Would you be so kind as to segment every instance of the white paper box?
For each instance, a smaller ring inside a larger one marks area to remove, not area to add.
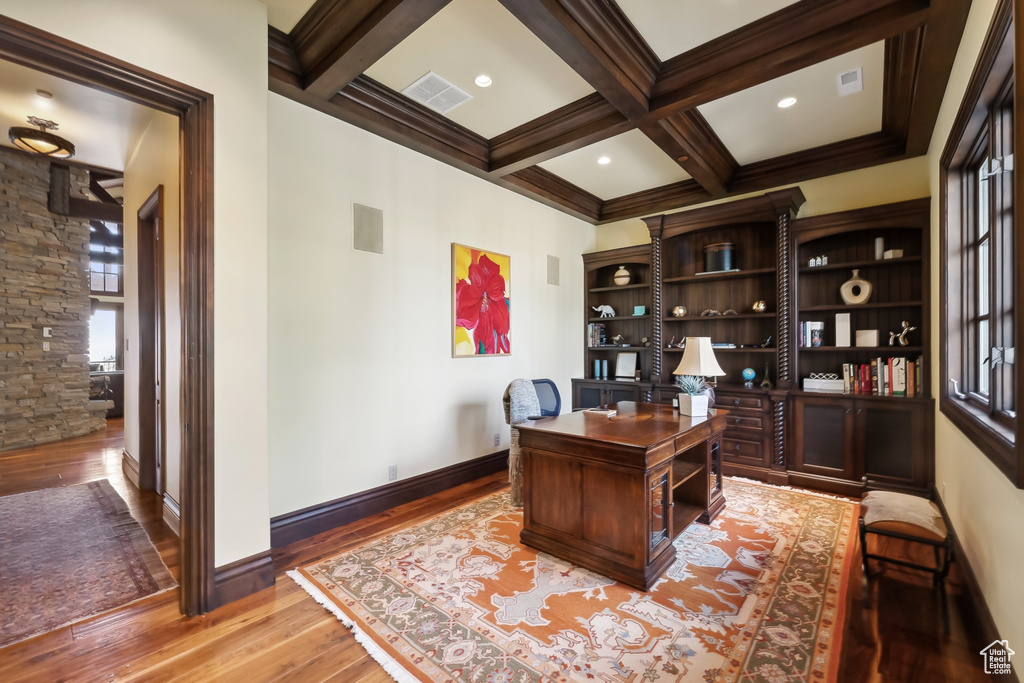
[[[856,347],[878,347],[878,330],[856,330]]]
[[[850,347],[851,343],[851,318],[849,313],[836,313],[836,326],[835,347]]]
[[[892,249],[884,252],[884,258],[886,259],[901,258],[903,255],[903,249]]]

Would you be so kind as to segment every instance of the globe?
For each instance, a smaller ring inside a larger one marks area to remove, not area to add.
[[[742,376],[745,381],[749,382],[753,380],[755,376],[755,371],[751,368],[745,368],[742,372]]]

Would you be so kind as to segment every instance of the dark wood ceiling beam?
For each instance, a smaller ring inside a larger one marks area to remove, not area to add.
[[[318,0],[299,22],[289,35],[303,73],[303,88],[315,96],[327,99],[347,85],[448,4],[451,0]]]
[[[630,130],[636,127],[598,93],[594,93],[500,135],[490,140],[490,168],[493,175],[506,175]]]
[[[660,63],[657,57],[614,3],[597,0],[499,0],[511,13],[627,118],[636,121],[647,115],[649,97]]]
[[[912,157],[927,153],[957,51],[952,47],[960,44],[970,9],[970,3],[959,0],[932,0],[929,18],[920,55],[920,67],[918,71],[918,78],[913,87],[914,94],[906,137],[907,154]]]
[[[924,24],[929,16],[929,0],[834,0],[830,2],[804,0],[767,17],[666,61],[663,65],[652,93],[650,107],[652,115],[661,118],[678,111],[692,108],[875,42],[912,30]]]
[[[908,157],[903,138],[882,133],[875,133],[741,166],[734,176],[730,189],[732,194],[759,191],[787,184],[856,170],[879,164],[897,161]]]
[[[726,195],[732,177],[739,165],[724,144],[698,110],[694,109],[674,114],[660,121],[644,124],[641,128],[648,137],[657,144],[713,196]]]
[[[597,222],[601,213],[602,200],[556,175],[538,166],[534,166],[503,177],[500,183],[512,189],[520,190],[550,206],[566,211],[577,217],[592,223]]]
[[[599,224],[632,218],[705,202],[713,198],[696,180],[692,179],[631,194],[605,201],[602,206]]]

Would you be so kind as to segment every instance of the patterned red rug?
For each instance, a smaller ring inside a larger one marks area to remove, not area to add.
[[[839,660],[847,582],[854,546],[857,505],[853,502],[744,481],[726,480],[727,506],[711,526],[693,524],[676,539],[677,561],[647,594],[520,544],[521,512],[509,505],[507,492],[495,494],[323,561],[288,573],[293,579],[355,631],[355,636],[397,681],[517,683],[529,681],[765,681],[769,683],[834,680]]]
[[[79,485],[48,489],[0,497],[0,647],[13,643],[174,587],[176,583],[143,529],[132,517],[127,505],[106,479]]]

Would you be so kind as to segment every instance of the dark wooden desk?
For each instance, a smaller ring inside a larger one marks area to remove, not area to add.
[[[671,407],[656,404],[624,402],[611,406],[618,410],[614,417],[583,411],[517,424],[523,456],[524,492],[524,523],[521,539],[523,543],[646,591],[676,558],[672,539],[694,520],[709,523],[725,505],[721,482],[720,439],[726,424],[725,410],[711,410],[706,418],[685,417]]]

